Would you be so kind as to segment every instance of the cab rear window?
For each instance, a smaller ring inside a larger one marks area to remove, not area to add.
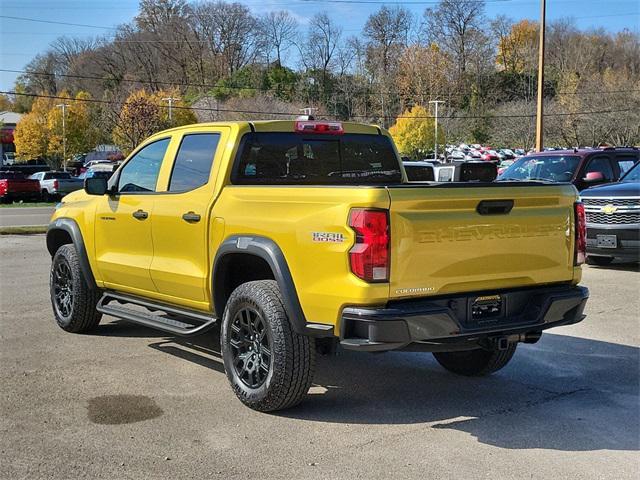
[[[270,185],[330,185],[353,184],[357,185],[399,183],[402,177],[397,157],[388,138],[381,135],[353,134],[335,135],[290,133],[254,132],[244,136],[237,156],[232,174],[232,183],[243,185],[253,184]]]

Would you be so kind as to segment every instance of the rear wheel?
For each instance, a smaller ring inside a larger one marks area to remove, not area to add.
[[[50,274],[50,295],[55,318],[58,325],[66,331],[76,333],[88,332],[93,329],[99,324],[102,314],[95,309],[100,297],[100,292],[89,288],[82,274],[77,253],[73,244],[67,244],[60,247],[54,256]]]
[[[589,264],[592,264],[600,266],[606,266],[612,263],[614,259],[613,257],[599,256],[588,256],[587,259]]]
[[[433,354],[437,361],[446,369],[454,373],[467,376],[485,376],[497,371],[504,367],[511,359],[516,351],[517,343],[510,343],[507,348],[503,350],[493,349],[488,350],[482,349],[454,352],[434,352]]]
[[[277,283],[273,280],[252,281],[241,285],[230,296],[223,316],[221,340],[221,347],[226,374],[237,397],[247,406],[257,411],[274,411],[291,407],[301,402],[311,385],[315,368],[315,351],[312,339],[298,334],[292,330]]]
[[[41,198],[43,202],[50,202],[51,200],[49,192],[45,189],[43,189],[41,193]]]

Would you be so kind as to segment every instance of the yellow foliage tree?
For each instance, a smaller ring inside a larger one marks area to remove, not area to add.
[[[130,152],[147,137],[163,129],[197,122],[193,111],[187,108],[182,100],[173,101],[172,120],[169,122],[169,110],[167,101],[162,100],[169,97],[178,98],[179,92],[175,90],[163,90],[153,93],[149,93],[143,89],[132,93],[127,99],[123,105],[119,115],[119,120],[113,131],[113,140],[122,150],[126,154]]]
[[[434,149],[434,121],[425,107],[418,105],[404,112],[401,116],[397,118],[396,123],[389,130],[400,153],[413,159],[417,159],[424,158],[426,154]],[[443,134],[439,130],[438,137],[438,143],[443,144]]]
[[[190,108],[189,109],[182,99],[178,89],[168,89],[156,92],[152,97],[155,102],[161,106],[160,111],[160,120],[163,127],[168,128],[190,124],[198,122],[194,113]],[[173,98],[178,100],[173,101],[172,114],[172,120],[169,122],[169,107],[166,98]]]
[[[45,159],[48,155],[49,136],[48,121],[48,116],[49,112],[53,106],[53,100],[45,98],[36,98],[29,113],[23,115],[16,127],[14,134],[14,140],[16,147],[18,158],[27,160],[41,157]]]
[[[536,59],[538,36],[538,22],[527,20],[522,20],[513,25],[510,30],[509,34],[501,38],[498,43],[497,63],[502,66],[505,70],[514,73],[523,73],[533,70],[536,64]]]
[[[57,104],[64,103],[68,105],[66,109],[65,126],[64,132],[66,136],[66,153],[67,159],[77,154],[85,153],[95,147],[100,139],[100,133],[92,120],[89,101],[91,97],[89,93],[80,91],[73,100],[65,91],[59,94],[65,100],[60,100]],[[53,105],[48,114],[48,127],[49,133],[48,156],[62,159],[64,149],[62,119],[62,109]]]
[[[126,100],[123,105],[120,112],[118,122],[113,131],[113,140],[122,150],[125,155],[130,152],[147,137],[161,129],[160,112],[160,108],[154,98],[147,92],[143,89],[132,93]]]

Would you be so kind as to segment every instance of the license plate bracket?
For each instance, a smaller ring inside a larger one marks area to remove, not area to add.
[[[617,235],[596,235],[596,246],[599,248],[617,248]]]

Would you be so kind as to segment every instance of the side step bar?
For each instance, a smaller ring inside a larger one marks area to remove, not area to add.
[[[217,318],[203,313],[159,303],[129,295],[107,291],[103,295],[96,308],[101,313],[178,336],[189,337],[204,333],[216,325]],[[136,305],[164,313],[165,315],[159,313],[145,312],[128,308],[126,304]],[[113,301],[118,302],[119,306],[112,304]]]

